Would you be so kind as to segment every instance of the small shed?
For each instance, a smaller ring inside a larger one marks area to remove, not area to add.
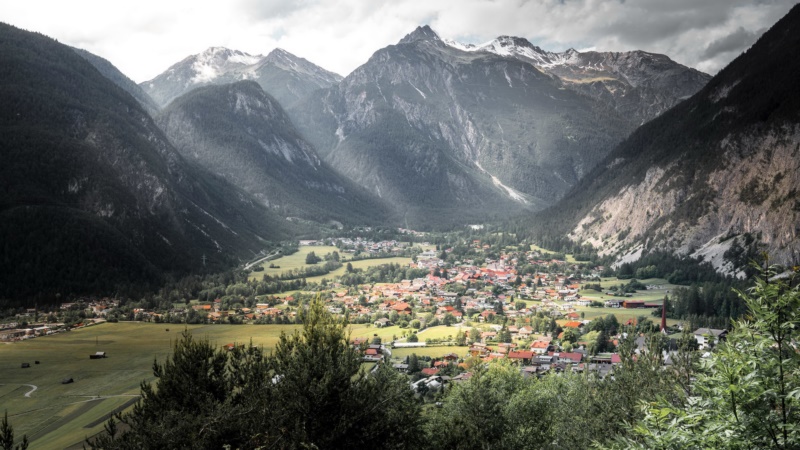
[[[91,360],[92,359],[97,359],[106,358],[106,352],[99,351],[94,354],[89,356]]]

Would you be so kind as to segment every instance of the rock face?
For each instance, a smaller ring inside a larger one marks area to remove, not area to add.
[[[334,221],[341,223],[368,224],[377,223],[386,218],[387,209],[373,198],[331,170],[327,164],[322,162],[311,145],[302,138],[276,100],[264,92],[255,81],[241,81],[232,84],[197,88],[173,101],[157,118],[157,123],[180,153],[188,160],[193,161],[250,193],[264,205],[285,217],[297,217],[323,223]]]
[[[309,99],[288,109],[296,125],[334,168],[399,207],[411,222],[420,223],[433,214],[460,222],[513,213],[528,208],[540,208],[556,200],[593,166],[634,127],[631,122],[621,117],[610,106],[565,88],[562,82],[520,59],[484,52],[465,51],[443,42],[429,27],[421,27],[394,45],[380,50],[336,86],[314,93]]]
[[[264,90],[277,99],[284,107],[292,104],[317,89],[327,87],[341,80],[341,76],[325,70],[307,61],[281,49],[276,49],[266,56],[249,54],[220,47],[212,47],[200,54],[189,56],[152,80],[141,83],[140,86],[163,108],[174,99],[198,87],[214,84],[224,84],[244,80],[253,80],[259,83]]]
[[[702,254],[715,261],[718,267],[732,272],[736,271],[717,254],[746,243],[769,253],[774,262],[795,263],[800,257],[800,196],[800,92],[795,81],[800,77],[800,63],[785,56],[800,53],[800,7],[795,7],[754,45],[711,80],[699,93],[638,130],[622,144],[558,205],[552,209],[550,223],[572,224],[571,237],[579,241],[590,242],[607,253],[623,255],[651,249],[665,249],[684,254]]]
[[[0,238],[5,248],[0,268],[7,276],[0,298],[23,298],[61,294],[114,292],[117,287],[155,281],[165,272],[178,274],[193,270],[221,270],[262,250],[266,240],[290,237],[286,221],[273,215],[242,190],[184,160],[134,98],[107,79],[75,51],[43,36],[0,24],[0,56],[4,62],[0,74],[0,135]]]

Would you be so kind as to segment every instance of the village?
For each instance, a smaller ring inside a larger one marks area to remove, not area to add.
[[[704,328],[684,329],[683,324],[652,316],[653,311],[660,313],[670,286],[663,284],[640,286],[647,294],[598,288],[604,268],[557,259],[540,250],[498,252],[497,257],[477,257],[492,251],[489,245],[475,239],[468,247],[469,258],[454,260],[451,247],[438,250],[427,244],[409,260],[407,270],[422,276],[400,281],[346,285],[335,279],[322,289],[256,297],[235,302],[229,300],[195,301],[165,310],[126,306],[114,299],[85,299],[61,304],[57,311],[27,310],[1,326],[0,341],[25,340],[109,321],[125,320],[162,323],[189,323],[188,318],[207,324],[294,324],[308,300],[318,296],[325,301],[329,312],[361,328],[351,342],[362,351],[365,364],[387,364],[410,376],[414,390],[431,398],[450,382],[468,379],[475,365],[497,360],[516,365],[525,377],[567,371],[592,373],[604,378],[623,362],[617,349],[622,339],[633,339],[635,353],[647,351],[646,333],[662,333],[667,343],[662,350],[664,365],[669,365],[681,339],[691,338],[690,350],[708,350],[725,337],[726,330]],[[398,241],[373,242],[361,239],[341,239],[334,241],[303,241],[300,246],[306,253],[333,243],[344,254],[399,255],[409,247]]]

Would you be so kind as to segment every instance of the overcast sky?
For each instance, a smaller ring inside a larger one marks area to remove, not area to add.
[[[254,54],[267,54],[277,46],[343,76],[366,61],[376,50],[396,42],[420,25],[428,24],[443,37],[466,43],[483,43],[501,35],[521,36],[546,50],[561,51],[571,47],[579,50],[622,51],[637,49],[666,54],[680,63],[714,74],[749,46],[795,4],[797,0],[230,0],[213,2],[202,0],[70,0],[0,1],[0,21],[53,37],[63,43],[82,48],[109,60],[133,80],[139,82],[151,79],[187,56],[201,52],[210,46],[221,46]]]

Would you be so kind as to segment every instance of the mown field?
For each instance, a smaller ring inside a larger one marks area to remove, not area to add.
[[[185,326],[133,323],[105,323],[66,333],[9,344],[0,343],[0,404],[7,413],[17,435],[27,434],[31,442],[30,449],[63,449],[77,444],[78,449],[85,438],[101,431],[109,413],[119,407],[130,406],[140,393],[140,381],[153,380],[152,369],[153,360],[164,361]],[[255,325],[188,326],[195,337],[206,338],[219,345],[253,342],[266,348],[274,348],[282,331],[290,332],[299,327],[292,325],[255,326]],[[99,351],[107,352],[107,359],[90,360],[89,355]],[[72,384],[60,384],[64,378],[74,378]],[[30,368],[20,368],[25,361],[31,364]]]

